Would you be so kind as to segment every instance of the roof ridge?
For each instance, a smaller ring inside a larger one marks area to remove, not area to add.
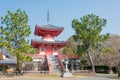
[[[56,29],[65,28],[63,27],[56,26],[54,25],[49,23],[45,23],[47,24],[39,25],[37,24],[36,26],[44,28],[49,28]]]

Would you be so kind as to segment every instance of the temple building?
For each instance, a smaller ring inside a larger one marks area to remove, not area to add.
[[[3,74],[5,70],[6,71],[8,68],[13,68],[11,69],[16,70],[17,63],[16,58],[15,56],[11,55],[9,51],[8,51],[6,47],[1,47],[0,50],[0,70]]]
[[[65,29],[63,27],[59,27],[49,24],[45,24],[47,25],[42,25],[40,26],[36,25],[34,34],[38,36],[41,36],[42,37],[40,41],[40,39],[38,40],[32,40],[32,46],[36,48],[38,48],[38,55],[58,55],[59,53],[60,48],[64,47],[66,44],[66,42],[62,41],[58,41],[54,40],[54,37],[56,37]]]
[[[64,29],[64,27],[60,27],[49,24],[44,24],[46,25],[36,25],[35,28],[34,34],[40,37],[37,41],[37,39],[33,40],[31,40],[31,44],[33,47],[38,49],[38,53],[33,56],[33,60],[35,64],[34,63],[35,69],[34,67],[35,71],[43,70],[43,69],[47,71],[49,71],[50,74],[55,74],[60,73],[64,71],[64,66],[63,61],[65,57],[69,57],[69,56],[61,54],[60,52],[61,48],[64,48],[62,47],[66,46],[67,42],[65,41],[58,41],[54,39],[56,37],[60,35],[60,34]],[[75,56],[71,56],[71,58],[73,57]],[[79,56],[75,57],[75,58],[79,58],[77,57]],[[41,67],[43,68],[40,68]]]

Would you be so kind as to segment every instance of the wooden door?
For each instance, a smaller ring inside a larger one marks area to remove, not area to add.
[[[47,45],[46,47],[45,54],[53,54],[53,49],[51,45]]]

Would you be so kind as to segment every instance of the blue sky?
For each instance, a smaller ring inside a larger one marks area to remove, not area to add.
[[[31,28],[32,33],[31,34],[29,38],[30,39],[35,39],[39,37],[34,36],[34,29],[36,24],[41,25],[46,24],[47,20],[47,12],[49,8],[50,20],[49,24],[50,23],[57,26],[62,27],[64,27],[64,31],[55,39],[58,40],[67,40],[70,36],[74,34],[74,31],[71,26],[72,20],[75,18],[79,19],[83,16],[91,13],[95,14],[103,18],[107,19],[107,24],[105,28],[104,28],[102,33],[107,33],[116,34],[120,35],[120,0],[0,0],[0,16],[4,16],[7,12],[9,10],[13,12],[17,10],[19,8],[23,11],[24,11],[28,14],[29,18],[29,24]]]

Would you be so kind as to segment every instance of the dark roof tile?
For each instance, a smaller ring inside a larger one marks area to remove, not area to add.
[[[54,30],[63,29],[65,28],[61,27],[60,27],[49,24],[44,24],[46,25],[42,25],[38,26],[37,24],[37,28],[38,27],[50,29],[56,29]]]
[[[0,60],[0,64],[17,64],[17,61],[15,60]]]
[[[10,57],[10,52],[8,51],[7,50],[5,47],[4,47],[0,48],[0,49],[3,55]]]

